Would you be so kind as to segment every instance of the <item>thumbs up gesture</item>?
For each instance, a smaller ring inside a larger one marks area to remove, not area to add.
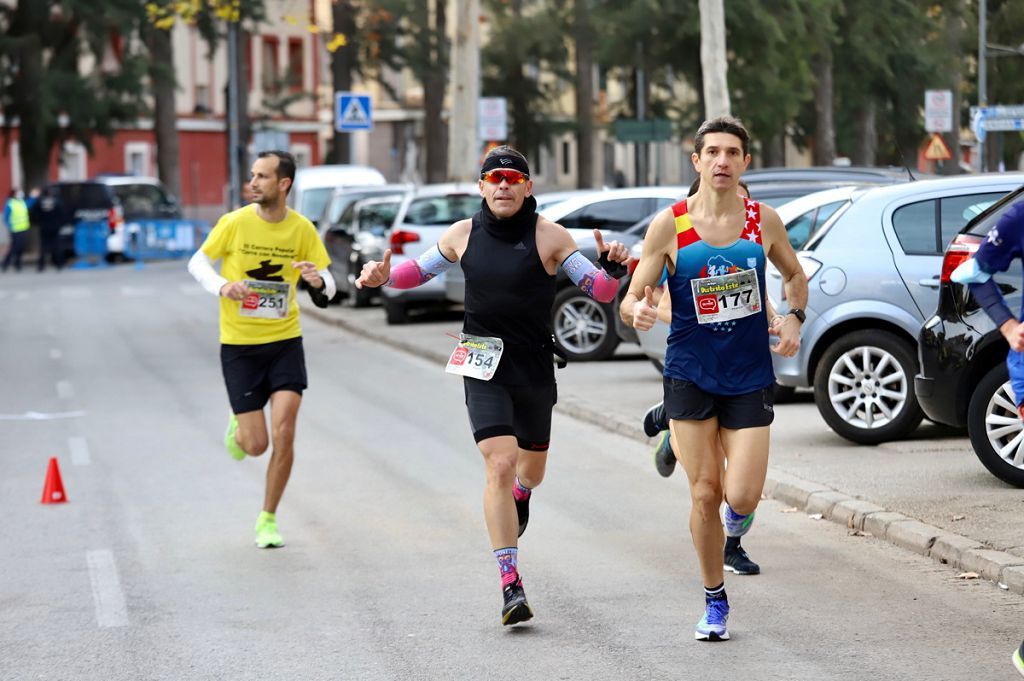
[[[366,287],[376,288],[381,286],[388,282],[391,270],[390,259],[392,252],[390,248],[384,252],[383,261],[370,261],[365,264],[359,277],[355,282],[355,286],[360,289]]]
[[[657,306],[654,301],[653,296],[653,289],[649,286],[645,286],[644,298],[635,302],[633,306],[633,327],[639,330],[645,331],[652,328],[657,319]]]

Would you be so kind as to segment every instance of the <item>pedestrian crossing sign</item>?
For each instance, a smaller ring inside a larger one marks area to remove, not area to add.
[[[336,92],[335,123],[335,130],[342,132],[348,132],[362,130],[369,130],[373,128],[372,111],[372,105],[369,95],[349,92]]]

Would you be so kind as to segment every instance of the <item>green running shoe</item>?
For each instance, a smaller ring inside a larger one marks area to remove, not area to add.
[[[1024,677],[1024,641],[1021,645],[1014,653],[1012,657],[1014,668]]]
[[[261,549],[282,547],[284,543],[276,525],[276,517],[272,514],[261,512],[255,527],[256,537],[256,546]]]
[[[243,460],[247,455],[235,439],[235,435],[238,427],[238,423],[236,415],[232,412],[226,432],[224,440],[227,450],[231,457],[237,461]]]

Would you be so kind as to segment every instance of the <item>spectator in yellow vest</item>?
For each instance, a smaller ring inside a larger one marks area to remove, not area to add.
[[[10,247],[0,268],[4,273],[12,263],[16,272],[21,270],[22,259],[28,230],[30,226],[29,214],[27,205],[20,190],[12,189],[5,204],[3,215],[3,221],[10,233]]]

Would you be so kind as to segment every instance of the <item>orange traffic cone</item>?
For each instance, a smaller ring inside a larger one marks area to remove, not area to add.
[[[56,457],[50,457],[41,503],[43,504],[58,503],[65,503],[67,500]]]

